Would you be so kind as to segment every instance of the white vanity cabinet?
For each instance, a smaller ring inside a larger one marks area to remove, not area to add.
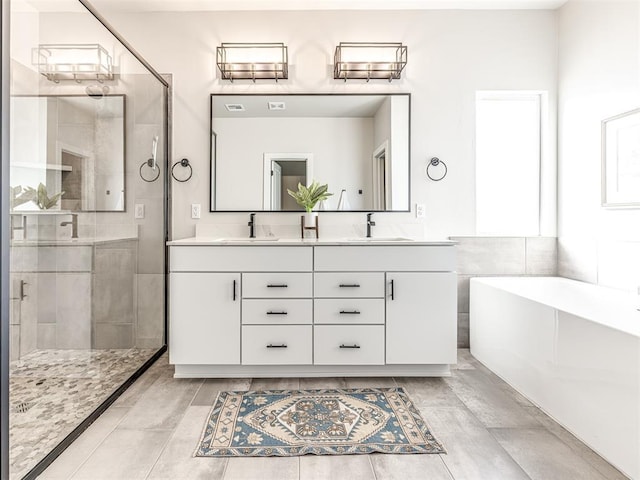
[[[360,286],[352,289],[353,295],[383,299],[385,307],[385,333],[382,337],[381,353],[385,349],[384,364],[393,365],[455,364],[457,360],[457,283],[455,271],[456,259],[454,246],[430,246],[413,245],[409,246],[359,246],[347,247],[329,246],[315,248],[315,271],[338,270],[332,273],[316,273],[316,278],[324,278],[320,284],[324,287],[325,277],[339,279],[342,284],[351,278],[359,278],[363,281],[353,281]],[[345,288],[340,288],[334,282],[333,291],[338,297]],[[379,331],[372,328],[369,335],[372,339]],[[358,322],[375,324],[376,318],[371,319]],[[317,349],[320,340],[315,340]]]
[[[181,272],[172,272],[170,279],[170,289],[171,293],[170,312],[171,321],[169,340],[169,348],[170,362],[176,364],[240,364],[240,273]]]
[[[410,376],[448,375],[450,364],[456,363],[456,300],[455,247],[452,242],[434,245],[417,243],[397,245],[301,243],[297,245],[240,245],[181,244],[173,242],[170,249],[171,287],[170,362],[176,365],[176,377],[405,375]]]
[[[456,274],[451,272],[388,272],[386,276],[389,290],[386,300],[386,363],[391,364],[454,364],[457,360],[456,350],[457,342],[457,281]]]

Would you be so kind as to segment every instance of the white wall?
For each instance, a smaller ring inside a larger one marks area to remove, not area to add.
[[[336,209],[340,191],[346,188],[352,209],[364,209],[371,204],[371,168],[370,161],[373,150],[373,120],[369,118],[217,118],[213,127],[217,135],[216,148],[217,157],[216,170],[218,190],[216,208],[222,210],[263,210],[263,153],[313,153],[313,165],[312,180],[329,185],[329,192],[335,194],[326,201],[326,209]],[[358,195],[358,189],[363,189],[363,195]]]
[[[590,2],[572,0],[559,11],[559,166],[559,266],[561,275],[581,280],[634,291],[640,284],[640,209],[613,209],[601,207],[601,120],[640,107],[640,1],[595,0]]]
[[[474,103],[476,90],[548,90],[551,106],[556,103],[557,51],[556,11],[400,11],[216,12],[121,14],[110,12],[106,2],[96,1],[97,5],[112,25],[159,71],[172,73],[174,78],[173,139],[174,159],[189,158],[194,168],[193,180],[184,184],[173,183],[172,202],[173,211],[172,236],[178,238],[194,235],[194,221],[189,216],[191,203],[209,204],[209,93],[348,92],[411,92],[412,98],[411,155],[412,159],[411,184],[412,206],[417,202],[427,205],[423,231],[429,236],[475,234],[474,176]],[[341,41],[403,41],[408,47],[408,63],[402,81],[345,82],[333,80],[331,63],[335,46]],[[290,70],[288,81],[256,83],[237,81],[232,84],[219,80],[215,64],[215,47],[222,42],[281,41],[289,46]],[[446,180],[435,183],[427,180],[424,173],[427,159],[437,156],[448,164],[449,172]],[[423,224],[413,213],[377,214],[378,228],[386,223]],[[199,223],[246,222],[246,215],[204,213]],[[365,223],[363,214],[323,214],[324,222]],[[262,214],[262,223],[274,219],[273,215]],[[296,217],[291,213],[289,221],[295,225]],[[548,115],[555,119],[555,108]],[[548,225],[556,227],[554,218]]]

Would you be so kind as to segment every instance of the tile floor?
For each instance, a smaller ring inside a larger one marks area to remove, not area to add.
[[[44,480],[65,479],[189,479],[248,479],[304,479],[359,480],[363,479],[496,480],[524,479],[543,480],[623,480],[624,476],[475,360],[467,350],[459,350],[459,364],[448,378],[218,379],[174,379],[165,355],[154,365],[72,445],[39,477]],[[314,456],[275,458],[194,458],[193,453],[217,391],[271,388],[324,388],[398,385],[405,387],[435,434],[449,452],[442,455],[394,455]]]
[[[146,361],[157,349],[68,350],[35,350],[10,364],[10,445],[11,479],[21,478],[30,470]]]

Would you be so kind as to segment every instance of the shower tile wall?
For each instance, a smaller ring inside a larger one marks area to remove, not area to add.
[[[561,276],[577,280],[638,293],[640,288],[640,241],[626,240],[600,240],[584,237],[560,237],[558,240],[559,272]]]
[[[137,241],[129,240],[101,244],[94,246],[22,246],[14,245],[12,260],[12,300],[11,333],[13,339],[11,353],[13,359],[39,349],[133,348],[135,341],[136,317],[136,291]],[[20,281],[24,282],[23,292],[26,296],[20,300]]]
[[[469,348],[469,278],[480,276],[497,276],[508,275],[512,276],[557,275],[557,239],[553,237],[449,237],[458,242],[458,264],[457,268],[458,278],[458,346],[462,348]]]
[[[119,241],[96,245],[95,252],[93,286],[93,348],[102,349],[111,349],[132,348],[135,343],[136,309],[136,280],[137,258],[137,241]]]
[[[108,235],[114,232],[135,231],[138,239],[135,266],[135,286],[126,291],[123,286],[117,310],[123,310],[133,303],[133,323],[112,317],[104,317],[96,323],[96,348],[159,348],[164,342],[164,227],[164,177],[166,173],[162,156],[164,136],[161,120],[164,114],[163,93],[158,86],[157,80],[149,75],[130,75],[128,83],[117,92],[126,94],[126,162],[125,169],[126,201],[125,212],[96,212],[96,235]],[[139,175],[140,166],[151,157],[154,136],[159,136],[158,149],[158,160],[161,170],[159,178],[153,182],[145,182]],[[136,204],[144,204],[144,218],[135,219],[133,213]],[[102,305],[99,311],[104,311],[107,305]],[[103,298],[104,303],[109,301],[108,296]]]
[[[164,318],[164,274],[137,274],[137,287],[138,311],[136,342],[136,348],[156,348],[163,343],[164,327],[163,322],[158,320]]]

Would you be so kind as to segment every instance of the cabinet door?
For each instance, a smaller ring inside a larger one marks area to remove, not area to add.
[[[170,364],[240,364],[240,274],[234,273],[171,273],[170,278],[170,315],[169,346]]]
[[[455,273],[387,272],[386,323],[386,364],[454,364],[457,360],[457,282]]]

